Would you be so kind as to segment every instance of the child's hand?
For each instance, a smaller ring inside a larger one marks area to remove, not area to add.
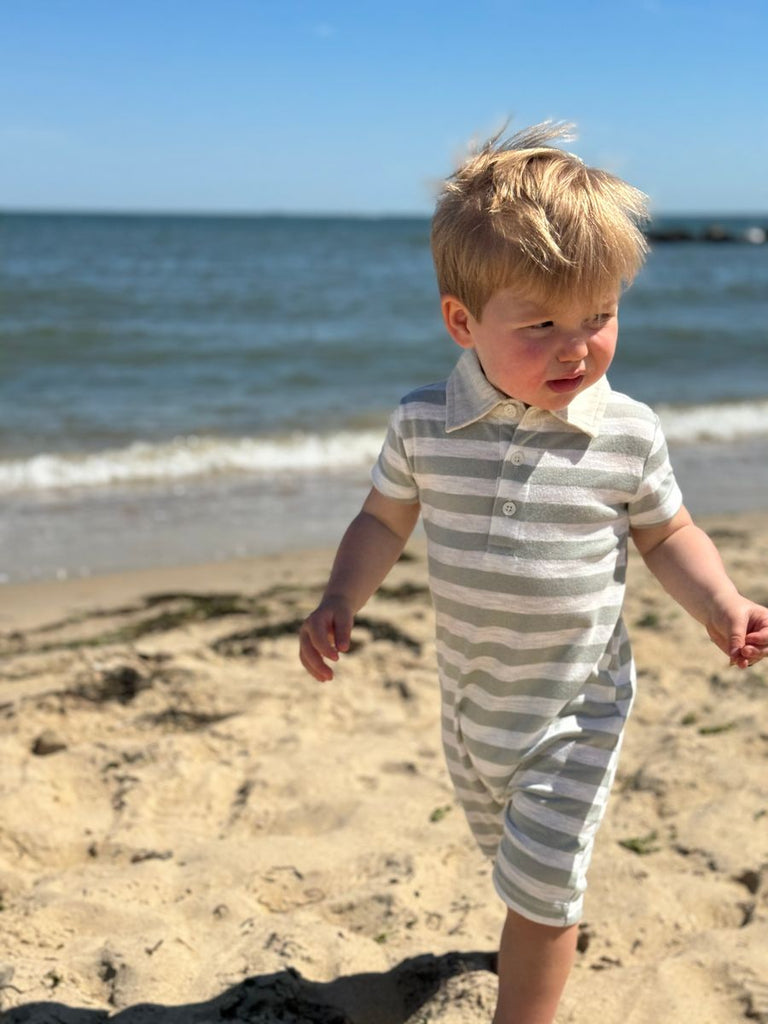
[[[738,596],[736,600],[720,608],[707,626],[707,631],[710,637],[724,653],[729,656],[731,664],[743,669],[749,667],[768,655],[768,609]]]
[[[333,671],[324,659],[338,661],[340,653],[348,652],[353,621],[353,614],[347,603],[341,599],[332,597],[323,600],[318,607],[304,622],[300,630],[300,660],[307,671],[319,681],[330,681],[333,677]]]

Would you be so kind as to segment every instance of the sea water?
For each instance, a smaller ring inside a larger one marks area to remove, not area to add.
[[[389,412],[406,391],[449,374],[458,352],[443,329],[430,255],[428,219],[7,214],[0,216],[0,493],[5,511],[0,526],[0,579],[15,580],[75,575],[135,566],[233,557],[334,542],[365,491]],[[703,512],[768,506],[768,244],[691,241],[653,243],[646,267],[622,301],[619,349],[609,375],[613,387],[651,404],[661,416],[689,502]],[[692,234],[718,222],[729,237],[760,239],[767,215],[741,219],[709,217],[684,222]]]

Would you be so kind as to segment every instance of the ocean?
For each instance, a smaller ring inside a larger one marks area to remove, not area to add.
[[[0,524],[0,582],[61,578],[135,567],[225,559],[335,543],[363,497],[389,412],[408,389],[446,376],[459,353],[441,326],[425,218],[367,218],[23,214],[0,214],[0,491],[4,510]],[[688,502],[696,513],[768,507],[768,244],[762,244],[767,215],[743,218],[668,218],[653,225],[657,235],[645,268],[622,302],[619,348],[609,376],[612,386],[651,404],[661,415]],[[702,240],[714,224],[729,238],[731,242]]]

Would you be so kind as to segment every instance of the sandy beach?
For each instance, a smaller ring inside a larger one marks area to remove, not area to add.
[[[432,622],[422,546],[417,540],[360,617],[353,646],[332,684],[320,685],[303,672],[296,655],[296,628],[319,594],[332,555],[328,549],[178,569],[151,569],[85,579],[9,585],[0,590],[0,789],[0,1019],[6,1024],[184,1024],[216,1022],[351,1024],[466,1024],[490,1020],[495,993],[494,954],[503,911],[449,785],[440,745]],[[768,663],[743,673],[729,667],[700,628],[667,598],[633,553],[626,612],[639,668],[639,696],[627,735],[619,776],[592,865],[578,957],[558,1018],[559,1024],[768,1021]],[[768,604],[768,513],[748,513],[704,519],[741,590]]]

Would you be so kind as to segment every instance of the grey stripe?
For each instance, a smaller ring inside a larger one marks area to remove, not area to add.
[[[506,575],[502,573],[468,568],[462,568],[458,574],[461,585],[473,590],[484,591],[514,595],[536,595],[542,592],[541,581],[530,577]],[[562,578],[546,578],[546,597],[569,597],[597,593],[613,584],[613,570],[606,570],[593,576]],[[454,567],[443,563],[432,557],[429,563],[430,572],[433,579],[438,580],[454,581],[456,575]]]
[[[541,633],[542,623],[538,616],[511,613],[507,610],[501,611],[488,610],[476,605],[470,605],[443,596],[435,598],[435,605],[439,605],[440,611],[451,617],[475,627],[506,628],[518,633]],[[554,631],[585,628],[585,615],[581,612],[572,612],[565,608],[559,613],[547,616],[546,626]],[[615,623],[618,617],[621,595],[618,594],[619,603],[606,604],[590,613],[589,625],[603,626]]]

